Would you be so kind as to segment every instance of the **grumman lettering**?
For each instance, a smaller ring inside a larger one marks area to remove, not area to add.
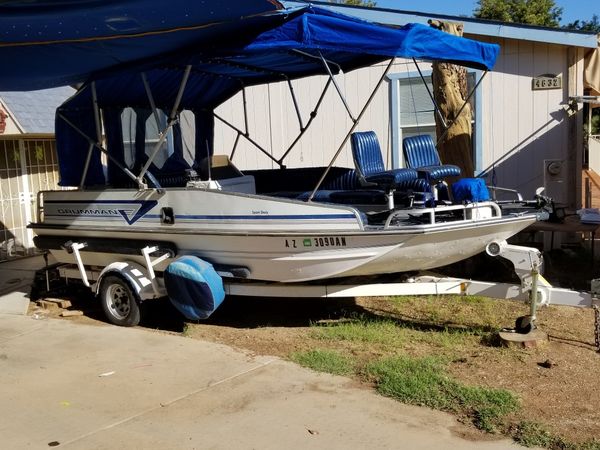
[[[120,215],[118,210],[113,209],[69,209],[62,208],[58,209],[58,214],[68,214],[73,215],[71,214],[82,215]]]

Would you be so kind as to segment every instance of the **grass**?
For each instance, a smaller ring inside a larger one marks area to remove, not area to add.
[[[405,356],[398,356],[376,360],[361,369],[353,358],[332,350],[316,349],[307,351],[292,353],[291,359],[301,365],[317,371],[340,375],[353,375],[369,379],[375,382],[377,390],[383,395],[394,398],[404,403],[429,407],[435,409],[452,412],[462,416],[469,417],[478,428],[488,432],[495,432],[502,417],[519,409],[519,400],[515,395],[505,390],[493,389],[464,385],[446,375],[442,361],[438,357],[416,358]]]
[[[559,436],[553,434],[542,425],[534,422],[525,421],[520,423],[512,429],[512,434],[515,441],[526,447],[541,447],[553,450],[600,450],[600,441],[596,440],[580,443],[571,443],[566,441]]]
[[[460,418],[470,420],[477,428],[487,432],[499,432],[513,437],[516,442],[527,447],[543,447],[552,450],[600,450],[600,442],[597,438],[581,443],[573,442],[535,422],[516,422],[516,417],[527,417],[527,411],[522,411],[518,395],[505,389],[496,389],[465,384],[450,375],[449,363],[458,359],[472,361],[464,356],[492,355],[499,358],[525,358],[522,362],[532,362],[516,349],[491,349],[486,343],[500,327],[512,322],[517,313],[527,306],[511,302],[501,303],[479,297],[432,297],[428,298],[394,297],[385,299],[379,304],[367,302],[367,312],[357,312],[336,321],[312,322],[307,343],[318,348],[294,353],[290,358],[302,365],[318,371],[350,376],[374,386],[379,393],[405,403],[451,412]]]
[[[330,373],[336,375],[350,375],[354,370],[354,365],[352,359],[332,350],[319,349],[315,349],[304,352],[296,352],[291,355],[291,359],[302,366],[310,368],[316,371]]]
[[[319,324],[312,324],[311,334],[314,339],[333,341],[345,341],[359,345],[374,344],[391,349],[399,348],[409,343],[423,343],[445,349],[456,349],[462,347],[469,339],[477,339],[481,333],[477,330],[447,327],[434,327],[427,325],[419,325],[377,316],[367,317],[362,314],[337,323],[323,325]]]
[[[312,335],[318,339],[338,341],[347,341],[357,343],[361,343],[380,344],[394,346],[404,344],[404,337],[400,329],[393,320],[387,319],[383,319],[377,320],[367,319],[362,316],[358,316],[347,321],[338,323],[325,325],[313,324]]]
[[[192,334],[193,328],[189,323],[185,322],[182,330],[181,335],[185,337],[192,337]]]
[[[507,319],[513,320],[511,314],[506,306],[488,298],[477,296],[432,296],[418,297],[405,296],[401,297],[392,297],[388,299],[394,306],[395,313],[403,314],[407,312],[417,316],[413,318],[426,322],[437,323],[446,321],[451,317],[452,323],[465,325],[469,323],[474,330],[487,331],[500,328],[506,324]]]
[[[512,412],[517,411],[520,407],[519,401],[515,394],[505,390],[463,385],[445,374],[444,365],[440,359],[434,357],[416,358],[405,356],[396,356],[375,361],[366,367],[366,374],[375,381],[378,392],[408,404],[412,404],[452,412],[472,418],[474,424],[479,428],[485,431],[491,432],[495,431],[500,419]]]

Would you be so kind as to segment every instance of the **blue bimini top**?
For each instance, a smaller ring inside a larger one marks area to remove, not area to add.
[[[106,0],[2,0],[0,4],[0,61],[4,61],[0,75],[0,91],[20,91],[40,89],[85,82],[105,70],[171,53],[190,45],[208,46],[210,42],[229,42],[234,36],[238,40],[243,29],[249,36],[281,24],[288,14],[277,0]]]
[[[174,50],[133,65],[129,62],[95,73],[74,96],[59,108],[56,128],[61,184],[65,186],[78,185],[85,162],[89,143],[62,118],[66,118],[89,136],[96,136],[90,82],[94,81],[98,104],[102,110],[109,151],[121,155],[123,151],[123,139],[120,118],[124,108],[138,109],[138,117],[150,107],[141,72],[151,89],[156,107],[168,112],[172,107],[186,67],[192,66],[179,109],[194,112],[196,159],[204,157],[212,151],[213,110],[247,86],[328,74],[322,59],[327,61],[332,73],[365,67],[395,57],[400,57],[449,62],[481,69],[492,69],[499,52],[499,46],[452,35],[421,24],[411,24],[401,27],[389,27],[342,15],[318,8],[307,7],[293,10],[278,10],[260,18],[262,22],[242,20],[230,39],[208,42],[196,40]],[[106,180],[100,162],[99,152],[94,154],[85,184],[104,184]],[[166,164],[170,171],[184,170],[185,165],[180,157],[178,163]],[[140,147],[138,161],[140,165],[144,149]],[[267,27],[266,17],[276,22]],[[169,34],[161,37],[169,40]]]

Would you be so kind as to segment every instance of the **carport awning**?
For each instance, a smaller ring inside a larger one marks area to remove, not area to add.
[[[591,89],[589,95],[600,96],[600,37],[598,41],[599,46],[588,54],[585,59],[584,86],[587,89]]]

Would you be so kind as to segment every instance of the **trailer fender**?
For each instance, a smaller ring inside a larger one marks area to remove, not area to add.
[[[135,262],[114,262],[104,268],[101,272],[96,282],[93,290],[96,295],[98,295],[102,279],[109,274],[115,274],[127,280],[132,288],[138,296],[140,300],[150,299],[156,297],[152,287],[152,283],[145,268],[141,265]]]

